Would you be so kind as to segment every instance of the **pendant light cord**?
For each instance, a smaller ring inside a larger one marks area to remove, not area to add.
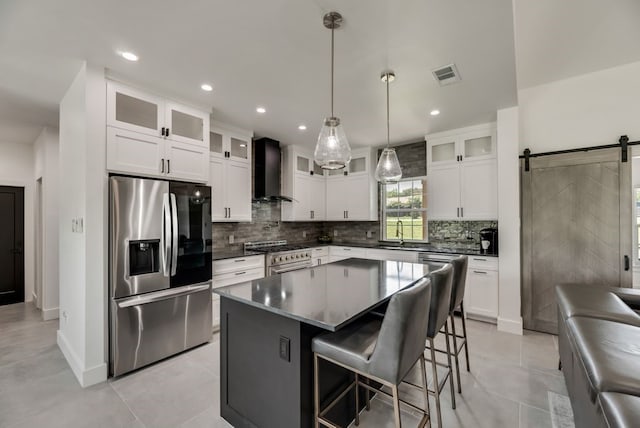
[[[331,39],[331,117],[334,117],[334,38],[335,22],[335,18],[332,18]]]
[[[389,148],[390,140],[390,115],[389,110],[390,112],[389,101],[389,85],[390,75],[388,74],[387,73],[386,84],[387,110],[387,148]]]

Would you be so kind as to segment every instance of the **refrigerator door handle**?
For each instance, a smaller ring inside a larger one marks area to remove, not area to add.
[[[154,292],[143,295],[127,298],[117,302],[118,308],[124,308],[146,304],[153,303],[164,300],[195,293],[206,290],[210,288],[210,283],[203,283],[205,284],[187,286]]]
[[[167,277],[169,276],[170,266],[170,262],[169,257],[170,257],[172,237],[171,228],[171,211],[169,198],[169,194],[165,193],[163,196],[163,202],[162,231],[161,237],[162,259],[163,276]]]
[[[175,194],[171,193],[170,196],[171,209],[172,229],[171,256],[171,276],[175,276],[177,269],[178,243],[178,219],[177,206]]]

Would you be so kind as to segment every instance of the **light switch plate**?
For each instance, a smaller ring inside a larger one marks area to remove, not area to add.
[[[234,243],[235,239],[234,240],[234,235],[229,235],[229,243],[232,244]]]
[[[286,337],[280,336],[279,347],[279,354],[280,358],[288,362],[290,362],[290,339]]]
[[[368,238],[372,238],[373,233],[371,232],[373,231],[367,231],[366,233],[366,237]]]
[[[338,236],[338,232],[339,231],[335,230],[333,232],[334,237],[337,237]]]

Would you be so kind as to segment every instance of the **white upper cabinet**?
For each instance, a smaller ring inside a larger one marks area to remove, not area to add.
[[[208,134],[209,128],[209,114],[205,112],[175,103],[167,101],[165,104],[165,120],[166,128],[165,133],[168,139],[180,142],[196,144],[207,147],[209,143],[209,138]]]
[[[320,221],[324,220],[337,221],[378,220],[377,196],[377,183],[373,177],[375,156],[372,149],[354,149],[349,167],[341,170],[322,170],[314,161],[311,152],[297,146],[288,146],[284,148],[283,163],[283,194],[293,197],[294,202],[282,202],[282,220],[287,221]]]
[[[496,136],[495,125],[483,125],[440,133],[426,136],[427,142],[427,171],[437,168],[444,167],[463,162],[491,159],[495,159],[496,155]]]
[[[165,137],[162,128],[164,125],[164,99],[115,82],[107,81],[107,125],[158,137]]]
[[[348,167],[344,170],[331,171],[327,177],[327,220],[348,221],[374,221],[378,219],[378,185],[373,175],[376,164],[375,149],[357,149],[352,151],[352,159]]]
[[[209,120],[208,113],[172,102],[110,80],[107,84],[107,170],[141,176],[147,176],[206,183],[210,176],[208,172]]]
[[[430,220],[496,220],[498,216],[497,196],[496,125],[490,124],[445,132],[427,136],[427,184],[428,216]]]
[[[283,151],[283,176],[282,193],[293,198],[292,202],[282,201],[282,221],[322,221],[326,219],[326,188],[324,172],[313,160],[313,155],[308,151],[296,146],[286,146]]]
[[[209,184],[212,188],[212,222],[250,222],[252,217],[251,204],[251,151],[252,137],[250,131],[230,130],[223,128],[219,123],[215,127],[211,127],[209,139],[210,143],[209,150]]]

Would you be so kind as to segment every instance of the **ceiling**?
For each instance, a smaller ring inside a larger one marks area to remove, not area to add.
[[[4,0],[0,2],[0,141],[33,142],[43,125],[58,126],[58,104],[84,59],[108,69],[109,74],[160,94],[210,110],[214,119],[280,140],[284,144],[302,144],[313,148],[323,118],[329,114],[329,54],[330,32],[322,26],[322,15],[336,9],[346,18],[343,27],[336,32],[335,109],[353,146],[384,144],[385,137],[385,91],[378,75],[389,67],[398,77],[391,85],[391,143],[413,142],[429,133],[495,120],[496,110],[518,104],[516,90],[640,60],[640,1],[616,0],[614,8],[609,0],[512,0],[491,0],[472,2],[464,0],[342,0],[235,0],[191,0],[185,3],[166,0]],[[441,88],[430,75],[434,67],[456,63],[463,82]],[[139,54],[140,62],[126,62],[116,52],[129,50]],[[211,93],[202,92],[199,85],[206,82],[215,86]],[[254,109],[260,104],[268,113],[259,116]],[[431,109],[440,109],[441,116],[429,116]],[[302,123],[309,127],[305,133],[296,128]]]

